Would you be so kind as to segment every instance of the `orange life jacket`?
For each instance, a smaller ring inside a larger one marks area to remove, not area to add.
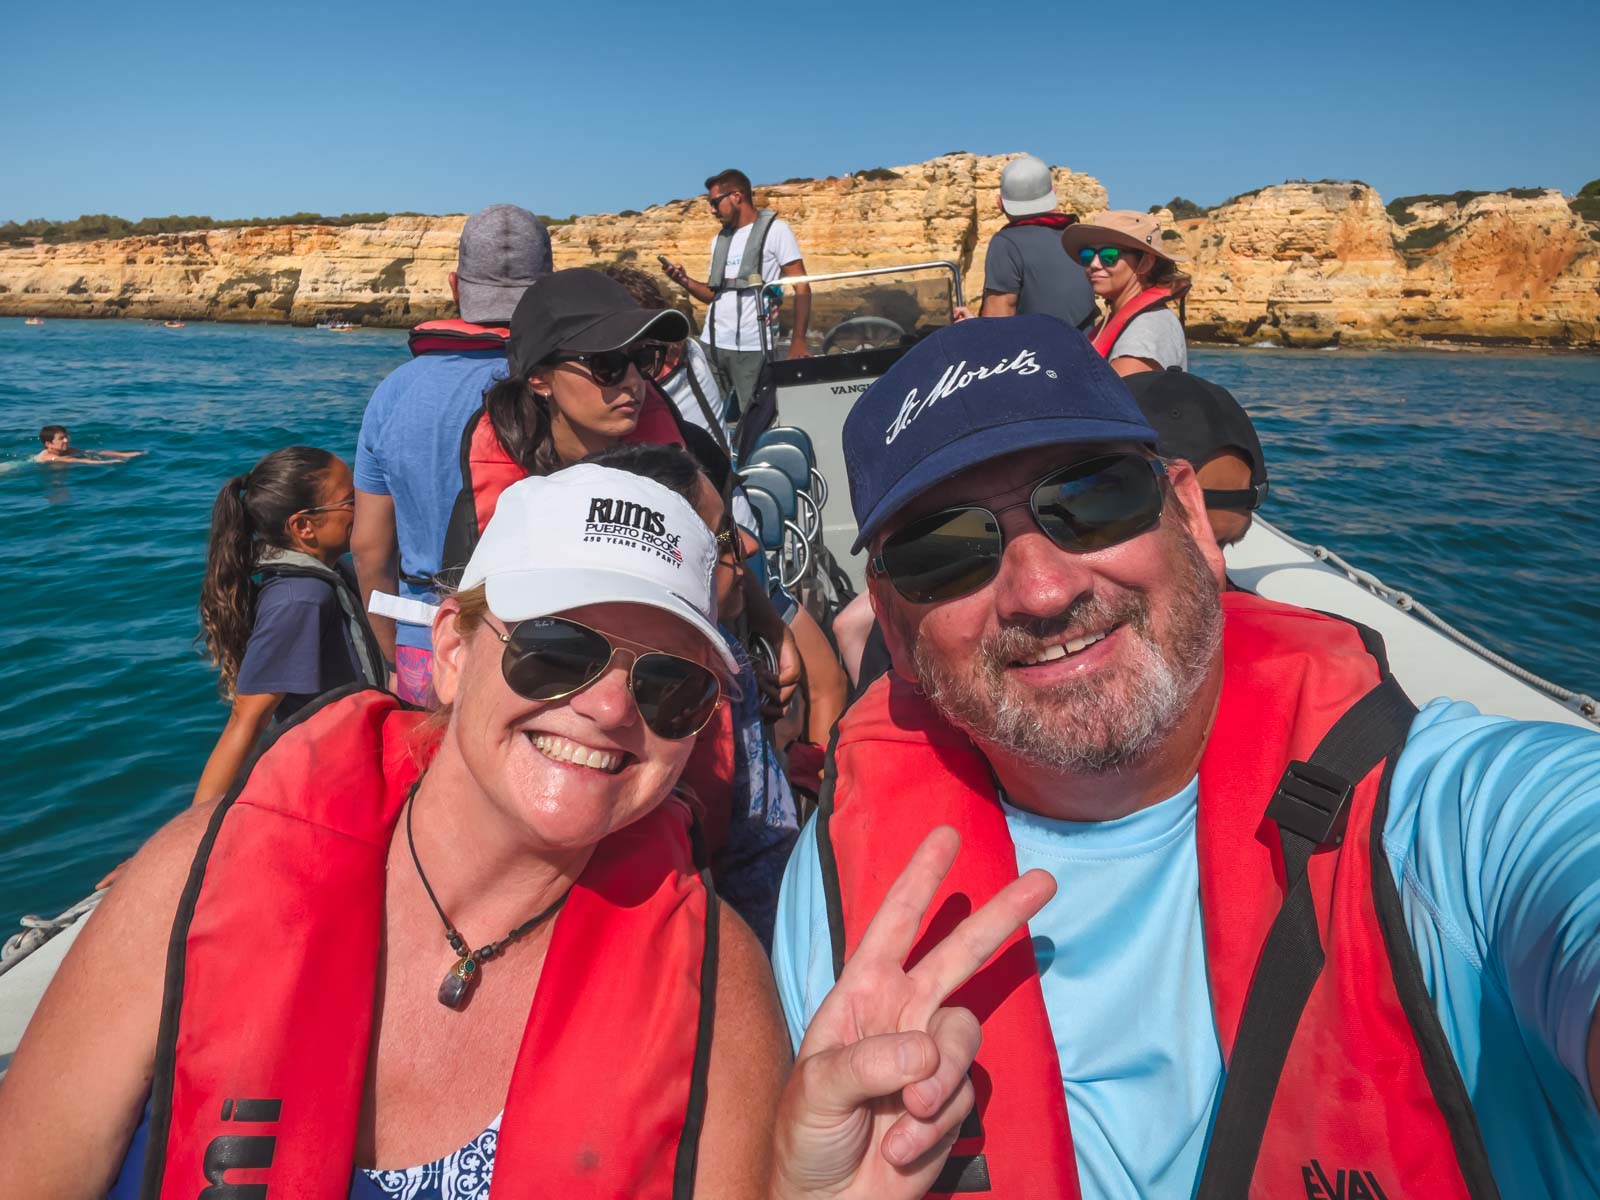
[[[1108,360],[1114,356],[1114,347],[1127,325],[1137,316],[1163,306],[1176,299],[1181,299],[1188,287],[1176,291],[1165,287],[1150,287],[1140,292],[1124,306],[1108,316],[1095,330],[1092,336],[1092,343],[1096,351]]]
[[[1254,1144],[1214,1133],[1199,1195],[1270,1198],[1324,1195],[1315,1173],[1348,1172],[1351,1195],[1454,1200],[1498,1196],[1472,1108],[1426,990],[1381,842],[1389,771],[1407,725],[1402,721],[1384,763],[1363,772],[1347,800],[1342,844],[1321,844],[1304,869],[1325,961],[1296,1024],[1290,1014],[1281,1071],[1268,1075]],[[1216,1125],[1222,1129],[1235,1083],[1248,1089],[1246,1045],[1238,1040],[1252,986],[1273,972],[1264,944],[1285,901],[1286,837],[1280,846],[1280,802],[1297,803],[1312,772],[1304,767],[1337,721],[1372,692],[1393,690],[1376,636],[1333,618],[1236,593],[1225,595],[1224,672],[1219,707],[1199,769],[1197,832],[1201,908],[1214,1018],[1229,1071]],[[940,823],[956,826],[964,842],[912,957],[1017,876],[1015,851],[986,759],[897,675],[878,681],[840,722],[817,834],[837,974],[915,846]],[[1055,1037],[1049,1022],[1029,937],[1023,929],[949,1001],[970,1008],[984,1025],[973,1074],[978,1105],[932,1195],[979,1193],[1005,1198],[1080,1195]],[[1272,1020],[1270,997],[1250,1013],[1257,1031]],[[1233,1185],[1206,1187],[1232,1167]]]
[[[418,742],[424,715],[377,691],[343,693],[289,724],[236,792],[219,805],[198,850],[178,911],[169,951],[142,1193],[149,1200],[281,1196],[304,1200],[343,1200],[350,1193],[353,1153],[370,1048],[390,836],[428,754]],[[688,814],[680,803],[672,800],[601,842],[556,921],[505,1102],[491,1195],[494,1200],[522,1197],[689,1197],[692,1193],[709,1049],[715,974],[717,902],[691,862]]]

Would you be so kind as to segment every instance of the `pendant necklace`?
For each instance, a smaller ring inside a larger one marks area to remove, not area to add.
[[[439,1002],[448,1008],[459,1011],[464,1005],[479,975],[481,964],[504,952],[509,945],[517,941],[557,914],[568,898],[571,887],[546,908],[496,942],[471,950],[465,940],[450,923],[425,875],[415,847],[411,817],[415,796],[421,782],[421,777],[412,788],[406,804],[406,831],[409,849],[419,878],[444,927],[447,941],[459,958],[441,982],[437,995]]]

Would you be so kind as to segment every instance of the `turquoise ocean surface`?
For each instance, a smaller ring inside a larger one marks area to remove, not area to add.
[[[0,595],[0,935],[23,911],[53,914],[88,892],[95,880],[186,803],[227,713],[193,637],[210,506],[222,482],[277,446],[312,443],[352,458],[363,406],[376,382],[408,356],[403,332],[362,330],[352,333],[204,324],[174,330],[143,322],[51,321],[39,328],[11,318],[0,329]],[[1600,358],[1506,353],[1206,350],[1194,352],[1192,367],[1233,390],[1257,419],[1274,484],[1266,516],[1302,539],[1326,543],[1529,668],[1569,686],[1600,695]],[[80,448],[145,449],[149,455],[120,466],[47,467],[28,462],[45,422],[66,424]]]

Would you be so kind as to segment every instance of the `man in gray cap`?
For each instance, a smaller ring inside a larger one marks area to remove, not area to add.
[[[376,590],[436,604],[435,582],[451,507],[462,483],[459,462],[462,432],[482,404],[485,389],[506,375],[506,349],[512,313],[528,286],[552,271],[550,236],[539,218],[519,207],[501,203],[467,218],[460,237],[457,269],[448,276],[460,318],[425,322],[411,331],[411,359],[378,385],[364,414],[354,467],[356,502],[352,546],[364,601]],[[391,664],[396,692],[404,699],[424,704],[431,688],[431,631],[375,617],[372,625]]]
[[[1001,176],[1000,205],[1010,222],[992,237],[985,260],[984,292],[980,316],[991,317],[1045,312],[1076,328],[1085,328],[1095,315],[1094,295],[1081,269],[1063,251],[1060,240],[1063,229],[1077,221],[1075,215],[1059,212],[1050,166],[1035,156],[1024,154],[1007,165]]]

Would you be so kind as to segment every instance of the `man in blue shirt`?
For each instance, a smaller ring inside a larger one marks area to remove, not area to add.
[[[1291,858],[1292,815],[1277,806],[1320,776],[1288,758],[1320,759],[1339,711],[1317,712],[1304,682],[1353,659],[1383,674],[1349,625],[1249,598],[1220,602],[1221,562],[1192,469],[1181,460],[1159,463],[1152,433],[1125,391],[1081,337],[1044,316],[966,321],[925,339],[859,400],[844,429],[852,502],[869,557],[869,588],[900,680],[880,682],[841,723],[833,787],[803,832],[786,874],[773,948],[778,985],[804,1078],[810,1061],[919,1026],[876,1028],[861,972],[806,1033],[919,826],[948,819],[966,839],[951,876],[1004,878],[1039,867],[1055,878],[1021,950],[1035,969],[1046,1024],[1016,1038],[1003,1014],[1033,984],[1033,968],[966,1000],[985,1025],[974,1078],[980,1129],[966,1129],[933,1193],[1058,1194],[1047,1163],[1063,1162],[1086,1198],[1506,1196],[1600,1195],[1600,733],[1480,715],[1454,702],[1404,708],[1384,768],[1352,772],[1324,833],[1298,867]],[[1297,952],[1264,931],[1306,912],[1317,952],[1254,1118],[1262,1048],[1287,1002],[1269,983]],[[1230,821],[1243,859],[1268,866],[1251,951],[1230,974],[1218,949],[1237,933],[1200,902],[1238,910],[1247,870],[1214,852]],[[993,1119],[1052,1040],[1062,1089],[1023,1095],[1021,1128]],[[1298,657],[1260,655],[1246,636],[1252,619],[1313,630]],[[863,1086],[858,1114],[903,1114],[909,1093]],[[1285,776],[1277,794],[1228,787],[1252,766]],[[1369,1019],[1373,1036],[1317,1042],[1344,1014]],[[872,756],[844,752],[865,720],[877,721]],[[1245,1162],[1237,1190],[1218,1189],[1211,1170]],[[1283,752],[1285,727],[1319,729],[1294,755]],[[1401,1037],[1405,1053],[1377,1057],[1378,1034]],[[1238,1013],[1239,991],[1262,987],[1265,1000]],[[1239,687],[1267,698],[1240,718]]]
[[[447,522],[462,481],[459,463],[463,431],[491,385],[506,375],[505,341],[513,310],[528,286],[552,270],[550,240],[544,225],[533,214],[512,205],[493,205],[468,218],[462,230],[457,271],[448,276],[462,319],[458,321],[430,322],[416,328],[411,339],[414,358],[389,375],[376,389],[364,414],[354,466],[356,504],[352,546],[364,603],[375,590],[437,604],[433,578],[439,572]],[[395,690],[405,700],[426,704],[431,690],[431,631],[374,616],[373,629],[396,669]]]

